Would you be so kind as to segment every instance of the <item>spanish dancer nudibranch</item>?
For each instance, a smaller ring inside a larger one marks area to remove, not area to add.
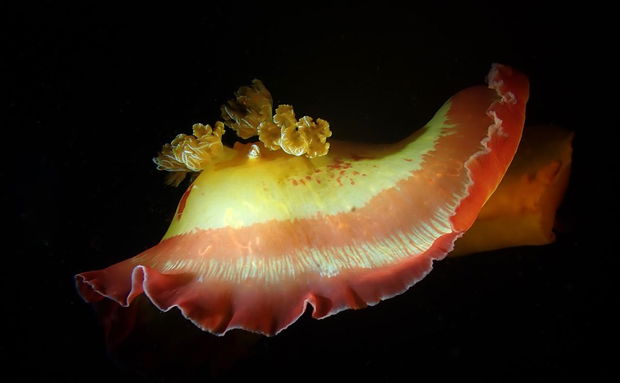
[[[78,291],[88,303],[108,299],[127,307],[142,292],[163,312],[177,306],[184,316],[202,329],[218,335],[237,328],[274,336],[297,320],[311,304],[313,318],[323,318],[343,310],[361,308],[402,293],[430,272],[433,261],[442,259],[453,249],[454,243],[473,223],[481,209],[500,182],[517,149],[523,129],[529,86],[526,76],[509,67],[495,63],[487,77],[488,85],[468,88],[451,97],[422,129],[393,145],[375,145],[328,140],[332,133],[326,120],[304,117],[297,119],[291,106],[281,105],[273,112],[272,97],[262,83],[256,79],[250,87],[242,87],[221,110],[223,121],[210,125],[195,124],[193,135],[179,135],[154,159],[159,169],[170,171],[169,183],[178,185],[188,173],[196,176],[181,199],[168,230],[159,244],[132,258],[100,270],[81,273],[76,276]],[[227,127],[243,139],[258,136],[258,141],[226,148],[220,140]]]

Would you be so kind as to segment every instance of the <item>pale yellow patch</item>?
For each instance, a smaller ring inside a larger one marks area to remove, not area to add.
[[[432,151],[438,138],[449,133],[451,127],[445,121],[449,103],[446,103],[426,126],[424,130],[397,144],[383,146],[334,142],[330,151],[326,156],[312,158],[287,156],[280,151],[266,154],[257,159],[248,159],[247,155],[240,155],[225,163],[220,163],[214,171],[204,172],[194,181],[195,188],[188,197],[181,220],[174,219],[164,238],[199,229],[213,229],[231,226],[241,227],[272,220],[289,220],[336,214],[366,205],[370,199],[382,191],[393,187],[397,182],[411,177],[413,172],[420,169],[424,155]]]

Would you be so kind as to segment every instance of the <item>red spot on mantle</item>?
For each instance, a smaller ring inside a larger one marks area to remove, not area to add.
[[[298,183],[298,181],[294,179],[293,178],[292,183],[295,187]]]
[[[191,184],[185,192],[180,200],[176,216],[177,220],[180,220],[183,214],[187,201],[188,198],[193,188],[193,184]]]
[[[404,161],[411,162],[413,161],[413,159],[405,158]]]
[[[352,166],[350,162],[346,162],[341,159],[337,158],[336,158],[332,164],[327,165],[328,168],[335,169],[347,169],[352,167],[350,166]]]

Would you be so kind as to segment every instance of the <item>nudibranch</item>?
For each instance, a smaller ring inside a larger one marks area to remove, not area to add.
[[[276,334],[296,321],[311,304],[313,318],[323,318],[343,310],[362,308],[406,291],[431,270],[433,261],[444,258],[453,248],[454,242],[472,225],[480,210],[500,182],[517,149],[523,129],[529,86],[527,77],[510,67],[494,64],[487,77],[488,86],[474,86],[453,95],[424,127],[396,144],[382,145],[328,141],[332,131],[325,119],[296,118],[292,106],[280,105],[273,114],[271,95],[260,81],[255,80],[251,87],[242,87],[221,110],[224,121],[210,125],[195,124],[193,135],[179,135],[154,159],[159,169],[171,171],[170,183],[178,185],[187,173],[198,173],[182,196],[169,228],[160,243],[136,256],[101,270],[76,275],[77,288],[84,299],[93,303],[107,298],[127,307],[142,292],[163,312],[177,306],[184,316],[202,329],[218,335],[239,328],[268,335]],[[233,130],[242,138],[258,137],[258,141],[226,147],[220,141],[226,127]]]

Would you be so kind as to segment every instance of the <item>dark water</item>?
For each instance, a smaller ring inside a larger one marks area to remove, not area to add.
[[[13,193],[7,207],[16,217],[18,233],[6,239],[13,249],[2,254],[5,261],[3,316],[11,325],[1,349],[24,379],[43,381],[174,381],[243,378],[293,381],[304,376],[320,381],[331,377],[385,381],[407,378],[561,378],[582,374],[599,379],[612,374],[612,354],[606,350],[616,332],[610,313],[619,303],[612,289],[614,279],[613,234],[616,230],[613,180],[619,172],[617,163],[608,147],[614,124],[612,109],[602,109],[605,98],[598,87],[614,80],[604,53],[610,49],[601,10],[555,8],[550,10],[524,5],[509,11],[497,5],[478,9],[419,8],[411,10],[374,5],[322,6],[213,5],[189,9],[131,9],[109,5],[60,6],[51,2],[8,10],[8,148],[2,175]],[[301,113],[329,119],[336,138],[383,142],[400,139],[428,120],[439,106],[456,91],[482,82],[492,62],[509,64],[529,75],[532,83],[527,124],[554,123],[576,131],[573,178],[559,215],[558,242],[548,247],[511,249],[439,262],[429,276],[406,293],[363,311],[348,311],[318,322],[306,316],[275,338],[216,340],[181,321],[170,336],[167,323],[178,321],[176,314],[149,314],[147,326],[123,347],[109,355],[94,311],[76,295],[72,278],[77,272],[101,268],[131,256],[159,242],[183,190],[166,187],[151,161],[161,145],[196,122],[214,122],[221,105],[237,87],[256,77],[262,79],[274,95],[275,103],[291,103]]]

